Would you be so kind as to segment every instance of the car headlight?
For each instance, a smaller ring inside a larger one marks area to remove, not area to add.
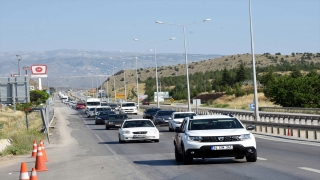
[[[130,134],[132,132],[128,131],[123,131],[122,134]]]
[[[242,141],[246,140],[251,139],[251,138],[250,134],[243,134],[237,137]]]
[[[203,138],[200,136],[188,136],[188,140],[191,141],[202,141]]]
[[[153,129],[149,131],[150,134],[154,134],[158,133],[158,130],[157,129]]]
[[[173,118],[169,117],[168,120],[171,120]]]
[[[181,122],[179,121],[174,121],[175,124],[181,124]]]

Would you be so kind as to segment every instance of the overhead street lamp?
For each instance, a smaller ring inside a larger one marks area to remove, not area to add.
[[[204,19],[203,21],[199,21],[187,24],[177,24],[169,23],[165,23],[161,21],[156,21],[157,24],[165,24],[177,26],[181,26],[183,27],[184,39],[184,43],[185,57],[186,73],[187,89],[187,94],[188,98],[187,96],[188,104],[188,111],[191,111],[190,100],[190,90],[188,70],[188,63],[187,56],[186,39],[185,26],[187,26],[200,23],[203,22],[209,21],[212,19]]]
[[[137,94],[137,98],[138,110],[139,108],[139,97],[138,84],[138,75],[137,68],[138,70],[137,65],[137,59],[139,58],[135,57],[136,63],[136,84]]]
[[[257,93],[256,76],[255,62],[254,49],[253,34],[252,23],[251,6],[251,1],[249,0],[249,12],[250,24],[250,28],[251,44],[252,59],[253,75],[254,91],[254,97],[255,113],[255,121],[260,121],[259,111],[258,106],[258,97]]]
[[[136,39],[132,39],[135,41],[139,41],[143,42],[152,43],[154,44],[154,56],[155,62],[156,78],[156,83],[157,99],[157,108],[161,107],[160,106],[159,103],[159,97],[158,82],[158,74],[157,67],[156,52],[156,44],[161,42],[173,40],[176,38],[174,37],[171,38],[166,40],[156,41],[148,41]]]
[[[116,99],[116,90],[115,77],[114,69],[118,68],[117,67],[113,67],[113,71],[114,81],[114,90],[115,102],[117,102]]]
[[[22,60],[20,55],[16,55],[16,56],[18,60],[18,68],[19,78],[21,74],[20,71],[20,61]]]

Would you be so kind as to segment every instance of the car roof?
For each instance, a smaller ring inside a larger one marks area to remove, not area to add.
[[[189,111],[187,112],[175,112],[172,114],[190,114],[192,113],[197,114],[195,112]]]
[[[152,121],[149,119],[128,119],[125,121]]]
[[[235,117],[231,117],[227,115],[200,115],[198,116],[193,116],[193,119],[212,119],[221,118],[219,119],[223,118],[228,119],[230,118],[234,118]]]

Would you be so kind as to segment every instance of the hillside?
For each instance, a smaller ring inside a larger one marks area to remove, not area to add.
[[[199,62],[195,62],[189,63],[189,75],[198,72],[203,72],[210,71],[221,70],[225,67],[228,69],[237,68],[242,61],[245,66],[251,68],[252,66],[252,56],[249,54],[236,54],[238,55],[223,56],[219,58],[204,60]],[[265,67],[271,65],[281,64],[283,61],[287,61],[292,64],[297,63],[302,59],[306,59],[305,61],[308,62],[320,63],[320,56],[315,54],[311,56],[311,60],[307,60],[302,54],[297,54],[293,57],[292,55],[277,55],[255,54],[256,67]],[[185,75],[186,71],[185,64],[177,64],[179,65],[163,66],[158,67],[158,71],[159,85],[160,85],[162,77],[175,76]],[[115,77],[117,86],[116,84],[117,93],[124,93],[124,85],[123,80],[124,76],[123,71],[119,71],[116,75],[109,78],[111,80],[109,84],[109,92],[112,92],[113,86],[113,78]],[[143,81],[150,77],[155,78],[155,68],[148,68],[142,69],[142,68],[138,70],[138,75],[140,80]],[[126,78],[126,85],[135,88],[136,78],[136,70],[125,70]],[[102,88],[106,90],[107,83],[104,83]],[[139,94],[144,94],[142,89],[140,87]],[[133,88],[127,88],[127,94]],[[283,71],[278,73],[284,73]]]

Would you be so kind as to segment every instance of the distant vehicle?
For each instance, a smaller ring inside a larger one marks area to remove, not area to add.
[[[146,109],[143,113],[143,119],[150,119],[151,120],[156,113],[158,111],[162,109],[159,108],[148,108],[150,109]]]
[[[76,109],[85,109],[85,103],[81,102],[78,102],[76,105]]]
[[[109,117],[109,115],[113,114],[117,114],[113,111],[101,111],[103,112],[99,112],[99,113],[95,118],[95,122],[96,126],[98,124],[105,124],[105,119],[106,121]]]
[[[61,97],[61,101],[64,103],[69,100],[69,97],[65,95],[64,95],[62,96]]]
[[[181,124],[185,117],[191,117],[196,116],[196,113],[192,112],[173,112],[171,116],[171,120],[168,121],[169,132],[170,131],[175,131],[175,129],[181,126]]]
[[[116,104],[112,104],[110,103],[109,105],[113,111],[116,111],[119,106]]]
[[[142,105],[150,105],[150,104],[149,100],[145,99],[142,101]]]
[[[157,125],[168,124],[168,121],[172,119],[172,117],[171,116],[173,112],[176,112],[173,110],[161,110],[157,111],[152,120],[153,120],[154,124]]]
[[[255,126],[248,126],[245,128],[243,124],[236,117],[225,115],[202,115],[200,116],[194,116],[193,118],[187,117],[182,121],[181,127],[176,129],[176,133],[174,138],[175,156],[176,161],[182,161],[183,164],[191,164],[194,158],[210,158],[233,157],[237,159],[242,159],[246,157],[247,162],[256,162],[257,156],[256,141],[254,135],[247,130],[254,130]]]
[[[96,106],[101,106],[101,104],[100,99],[96,98],[88,98],[86,101],[86,108],[85,113],[87,113],[88,109],[98,107]]]
[[[119,143],[123,143],[127,141],[138,141],[136,140],[142,141],[149,140],[157,142],[159,142],[159,132],[158,130],[152,122],[151,120],[145,119],[126,119],[122,124],[118,131]]]
[[[107,118],[105,121],[105,127],[107,130],[111,128],[120,128],[120,127],[124,121],[124,120],[129,119],[127,115],[125,114],[109,114],[108,120]]]
[[[99,106],[95,107],[95,108],[93,116],[94,118],[97,114],[98,115],[99,112],[104,111],[111,111],[111,107],[109,106]]]
[[[137,106],[135,102],[124,102],[122,103],[121,103],[119,111],[121,112],[119,113],[126,114],[133,114],[137,115],[138,113]]]
[[[94,117],[94,113],[95,109],[94,107],[89,108],[87,107],[86,106],[87,114],[88,119],[90,117]]]

